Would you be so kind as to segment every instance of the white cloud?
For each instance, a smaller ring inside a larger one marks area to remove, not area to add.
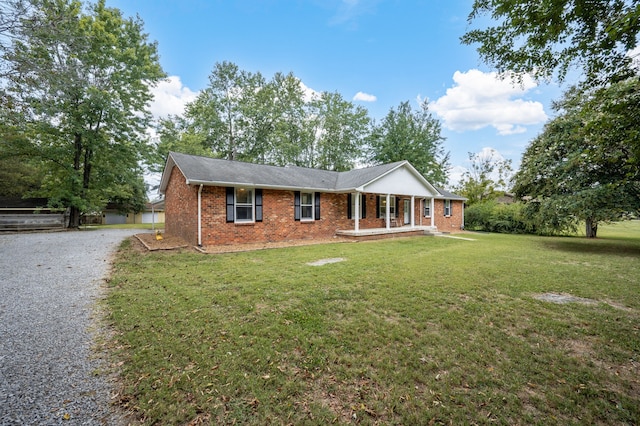
[[[362,92],[358,92],[353,96],[353,101],[371,102],[375,102],[378,98],[374,95],[369,94]]]
[[[462,175],[468,170],[466,168],[460,165],[457,165],[450,168],[448,172],[448,188],[452,188],[458,185],[462,179]]]
[[[374,12],[377,4],[380,0],[341,0],[338,5],[335,15],[330,20],[329,25],[336,25],[349,24],[353,28],[357,28],[357,23],[356,21],[358,17],[365,14],[369,14]]]
[[[304,100],[305,102],[309,102],[312,100],[319,98],[321,94],[313,89],[306,86],[301,80],[299,83],[302,90],[304,94]]]
[[[150,105],[150,110],[154,117],[165,117],[170,114],[173,115],[182,115],[186,104],[193,101],[197,97],[198,93],[191,90],[182,84],[179,76],[171,76],[166,79],[159,82],[156,86],[151,89],[154,97]]]
[[[514,82],[509,78],[501,79],[496,72],[486,73],[473,69],[466,72],[455,71],[453,78],[455,85],[451,88],[447,89],[446,94],[430,104],[430,109],[443,119],[444,126],[452,130],[461,132],[471,130],[477,130],[490,126],[494,127],[501,136],[526,132],[526,126],[542,123],[548,118],[541,103],[518,98],[537,86],[535,82],[529,75],[523,76],[521,83]]]

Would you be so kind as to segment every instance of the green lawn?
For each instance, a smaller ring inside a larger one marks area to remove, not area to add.
[[[147,424],[346,424],[637,424],[640,418],[640,221],[600,227],[598,240],[491,234],[465,234],[476,241],[430,237],[310,246],[219,255],[189,253],[139,253],[129,240],[123,244],[115,262],[108,299],[109,319],[118,332],[111,343],[125,384],[120,402]],[[534,295],[551,292],[594,300],[590,303],[558,304],[534,299]],[[312,267],[306,263],[328,258],[345,258],[340,262]]]

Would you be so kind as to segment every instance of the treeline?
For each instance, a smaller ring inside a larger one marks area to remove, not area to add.
[[[380,123],[376,123],[370,118],[367,110],[345,99],[337,92],[305,92],[303,84],[294,74],[277,73],[269,80],[259,72],[252,73],[241,69],[231,61],[216,64],[209,78],[209,85],[186,107],[184,115],[161,119],[158,126],[159,141],[156,146],[157,157],[154,164],[157,171],[161,168],[168,152],[172,151],[280,166],[290,165],[339,171],[352,169],[356,164],[375,164],[404,160],[408,160],[433,183],[442,185],[447,181],[448,155],[442,148],[441,123],[431,115],[425,102],[414,111],[409,102],[403,102],[396,108],[392,108]]]

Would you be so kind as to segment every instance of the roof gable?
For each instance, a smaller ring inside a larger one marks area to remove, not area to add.
[[[408,162],[404,161],[341,172],[330,171],[293,166],[281,167],[218,159],[170,152],[167,159],[160,184],[160,192],[164,194],[173,167],[178,167],[189,185],[222,186],[243,186],[290,190],[305,190],[323,192],[371,192],[407,195],[441,197],[439,192]]]

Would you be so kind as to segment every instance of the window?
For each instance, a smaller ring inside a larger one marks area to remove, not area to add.
[[[226,222],[241,222],[249,223],[262,221],[263,204],[262,189],[240,188],[226,187]]]
[[[451,216],[452,213],[451,200],[444,200],[444,216]]]
[[[385,196],[379,196],[379,218],[385,218],[386,213],[386,209],[387,197]],[[390,198],[390,203],[389,207],[390,217],[396,217],[396,198],[393,194]]]
[[[314,220],[314,198],[313,193],[309,192],[301,192],[300,196],[301,216],[301,221],[310,220]]]
[[[424,205],[424,217],[430,217],[431,215],[430,209],[431,205],[431,204],[430,200],[425,200]]]
[[[236,188],[235,207],[235,222],[249,222],[253,221],[254,202],[253,191],[252,189],[240,188]]]
[[[320,220],[320,192],[306,192],[294,191],[294,220],[299,221],[305,221]]]

